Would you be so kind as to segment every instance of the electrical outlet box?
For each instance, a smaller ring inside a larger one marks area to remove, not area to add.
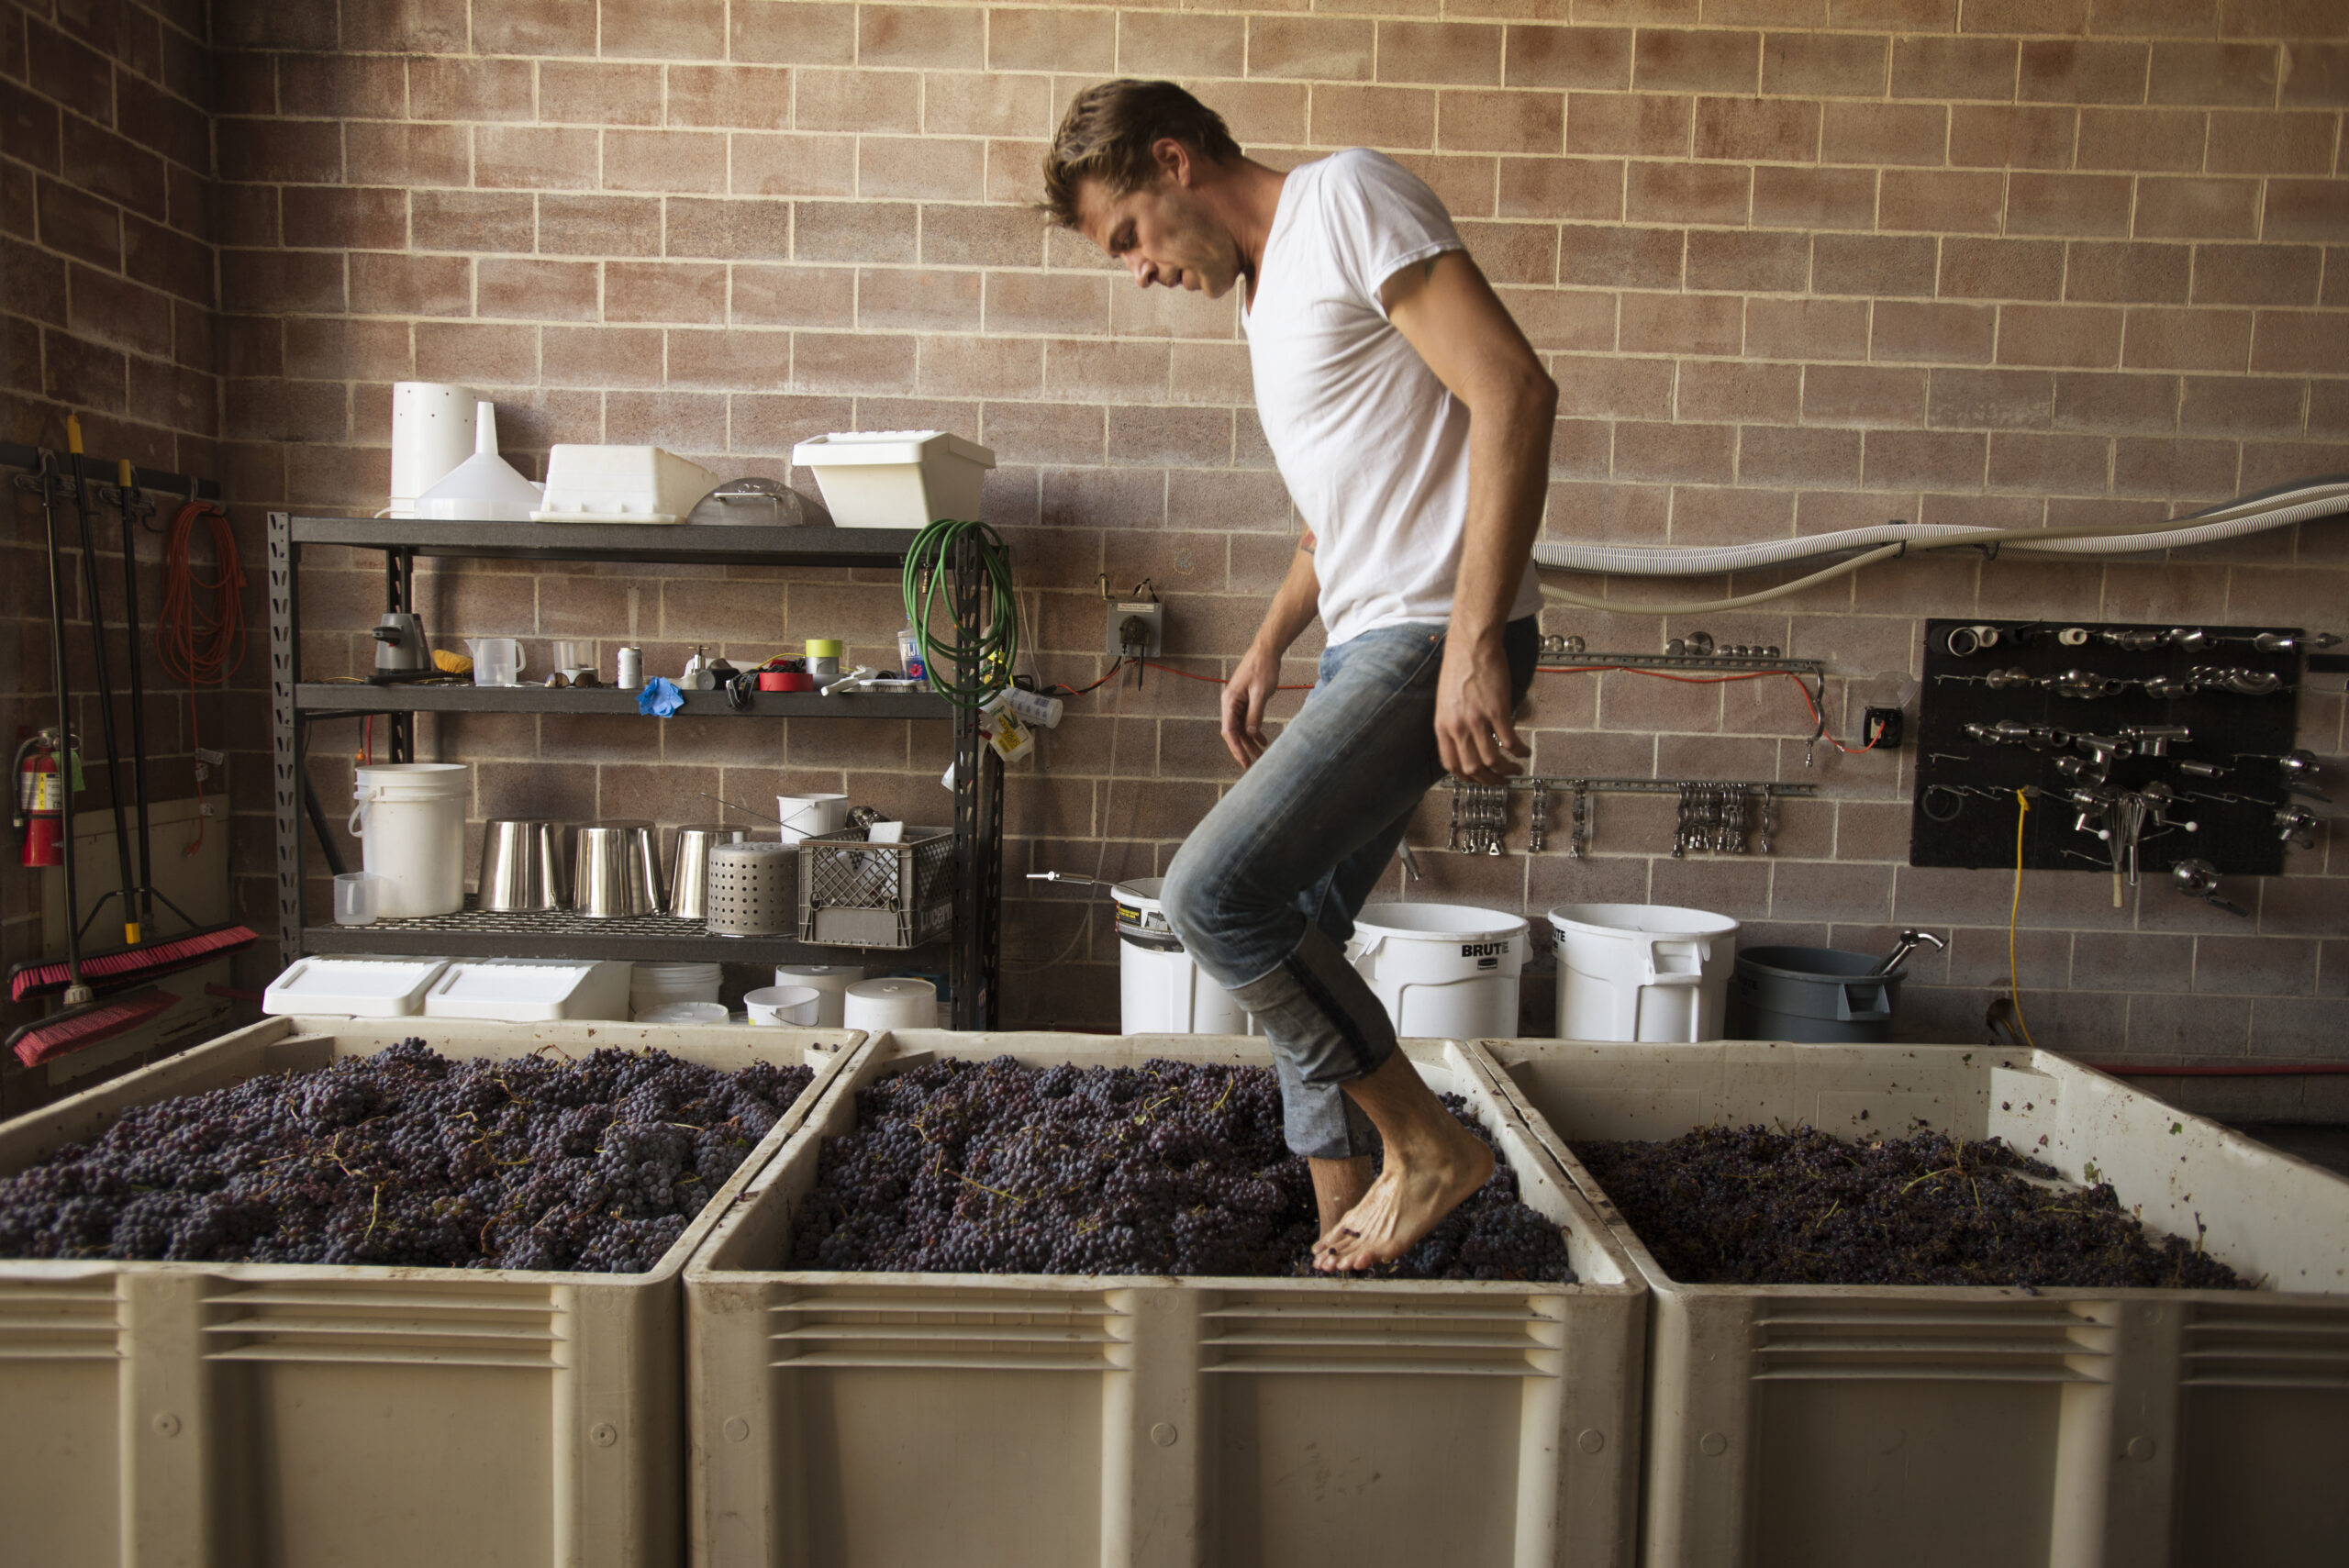
[[[1110,601],[1107,606],[1106,653],[1111,657],[1155,658],[1163,653],[1164,605],[1160,601]]]
[[[1881,751],[1898,750],[1904,737],[1903,710],[1898,707],[1871,707],[1865,708],[1861,744]]]

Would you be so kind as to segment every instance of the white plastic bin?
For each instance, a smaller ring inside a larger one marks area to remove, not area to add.
[[[550,450],[543,507],[530,514],[533,520],[571,523],[668,524],[682,522],[701,500],[719,485],[719,477],[699,465],[653,446],[555,444]]]
[[[1529,1139],[1476,1047],[1414,1040],[1404,1048],[1433,1087],[1464,1095],[1520,1178],[1522,1199],[1563,1229],[1578,1283],[796,1272],[788,1269],[795,1211],[817,1180],[822,1139],[854,1128],[859,1088],[934,1054],[980,1062],[1008,1054],[1027,1065],[1140,1066],[1152,1058],[1263,1066],[1262,1042],[1230,1037],[1128,1038],[909,1030],[876,1039],[838,1077],[800,1132],[770,1160],[687,1268],[692,1562],[795,1568],[950,1563],[959,1568],[1195,1568],[1208,1564],[1442,1564],[1445,1568],[1606,1568],[1631,1561],[1642,1300],[1594,1218]]]
[[[996,465],[992,450],[951,433],[931,430],[834,433],[797,443],[791,461],[813,471],[837,527],[919,529],[941,518],[977,519],[985,471]]]
[[[1918,1568],[2028,1563],[2052,1568],[2339,1568],[2349,1530],[2349,1180],[2276,1151],[2053,1053],[1970,1047],[1721,1042],[1672,1046],[1520,1040],[1492,1047],[1527,1120],[1609,1223],[1651,1286],[1642,1561],[1652,1568],[1865,1563],[1893,1554]],[[1696,1127],[1806,1124],[1847,1140],[1930,1129],[1965,1140],[1997,1136],[2076,1182],[2108,1181],[2148,1229],[2202,1241],[2257,1290],[1692,1284],[1668,1275],[1572,1151],[1581,1140],[1674,1139]]]
[[[0,1503],[10,1563],[394,1568],[495,1563],[507,1568],[663,1568],[684,1553],[679,1270],[863,1042],[852,1031],[273,1018],[0,1126],[0,1172],[13,1173],[107,1128],[126,1108],[274,1073],[308,1071],[419,1035],[445,1057],[498,1059],[653,1046],[696,1064],[734,1071],[761,1061],[815,1069],[814,1080],[650,1273],[620,1274],[409,1267],[0,1259]]]
[[[623,1020],[629,1015],[630,964],[623,962],[523,959],[454,961],[426,995],[424,1010],[428,1017],[518,1022],[550,1022],[569,1019]]]
[[[355,769],[354,806],[347,827],[362,843],[364,872],[385,878],[376,912],[379,918],[416,917],[452,913],[462,906],[464,827],[472,784],[469,763],[374,764]]]
[[[1520,977],[1529,949],[1529,922],[1522,917],[1499,911],[1442,904],[1385,903],[1365,905],[1357,917],[1349,956],[1386,1007],[1398,1036],[1432,1038],[1505,1038],[1518,1035]]]
[[[1163,878],[1136,878],[1111,885],[1115,925],[1119,945],[1121,1029],[1127,1035],[1167,1034],[1253,1035],[1259,1032],[1253,1018],[1190,958],[1164,917],[1162,898]]]
[[[1739,922],[1726,916],[1677,906],[1626,904],[1571,904],[1555,906],[1549,914],[1557,956],[1556,1034],[1563,1040],[1690,1042],[1720,1038],[1725,1026],[1727,994]]]
[[[412,1016],[423,1011],[425,995],[447,966],[447,961],[435,958],[312,956],[298,959],[265,988],[262,1005],[263,1014],[381,1018]]]

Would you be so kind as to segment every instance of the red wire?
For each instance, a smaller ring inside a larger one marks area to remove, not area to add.
[[[154,639],[158,660],[165,670],[186,682],[191,748],[201,749],[195,690],[200,685],[223,686],[240,666],[245,651],[242,593],[246,582],[226,511],[214,503],[190,500],[176,515],[167,533],[163,601],[158,612]],[[196,581],[188,550],[195,522],[200,517],[207,519],[219,574],[213,582]],[[182,851],[184,856],[198,853],[205,840],[206,817],[200,768],[195,784],[197,811],[194,836]],[[198,588],[210,595],[209,612],[195,602]]]
[[[1748,672],[1716,675],[1686,675],[1642,667],[1612,665],[1536,666],[1541,673],[1625,673],[1688,684],[1721,684],[1784,675],[1795,684],[1816,727],[1817,736],[1845,755],[1859,755],[1875,750],[1878,740],[1871,740],[1864,748],[1847,748],[1825,730],[1824,722],[1808,687],[1794,672],[1783,670]]]
[[[1228,678],[1198,674],[1149,661],[1136,661],[1145,667],[1180,677],[1211,684],[1229,684]],[[1281,691],[1312,689],[1312,683],[1278,685],[1275,689]]]

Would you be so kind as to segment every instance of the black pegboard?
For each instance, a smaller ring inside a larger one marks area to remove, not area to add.
[[[1934,619],[1927,622],[1922,692],[1920,700],[1909,864],[1977,869],[2015,864],[2016,788],[2038,787],[2026,824],[2022,861],[2031,869],[2109,872],[2103,842],[2076,828],[2076,809],[2062,797],[2074,785],[2053,766],[2057,753],[1976,741],[1965,727],[2009,720],[2104,736],[2128,727],[2184,725],[2193,735],[2165,758],[2127,757],[2112,762],[2110,786],[2128,791],[2159,779],[2177,792],[2199,831],[2147,832],[2138,852],[2143,873],[2165,873],[2176,860],[2199,857],[2229,875],[2272,875],[2281,871],[2284,850],[2274,818],[2288,802],[2275,759],[2294,749],[2301,654],[2260,651],[2249,639],[2266,631],[2298,635],[2297,628],[2204,626],[2210,645],[2193,651],[2169,646],[2138,652],[2106,643],[2097,633],[2139,629],[2133,623]],[[2183,678],[2197,665],[2270,671],[2284,682],[2278,692],[2256,697],[2207,690],[2167,700],[2133,689],[2097,699],[2065,696],[2050,688],[1993,690],[1981,679],[1994,670],[2021,669],[2035,678],[2076,670],[2135,682],[2161,674]],[[1950,632],[1983,624],[2000,631],[1999,645],[1962,659],[1949,652]],[[2219,780],[2199,778],[2179,770],[2182,762],[2214,763],[2230,771]],[[2065,646],[2057,634],[2075,626],[2091,634],[2085,645]]]

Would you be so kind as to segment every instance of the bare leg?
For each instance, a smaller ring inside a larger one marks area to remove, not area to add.
[[[1344,1090],[1377,1127],[1385,1144],[1385,1166],[1364,1196],[1331,1229],[1325,1218],[1323,1239],[1314,1246],[1315,1267],[1325,1272],[1359,1271],[1402,1256],[1490,1177],[1494,1168],[1493,1152],[1450,1113],[1422,1082],[1406,1054],[1397,1049],[1371,1075],[1345,1084]]]
[[[1326,1243],[1343,1217],[1364,1198],[1373,1182],[1373,1161],[1368,1155],[1341,1159],[1308,1158],[1319,1214],[1319,1239]]]

